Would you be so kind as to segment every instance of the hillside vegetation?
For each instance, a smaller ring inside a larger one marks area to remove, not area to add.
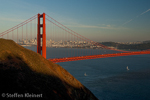
[[[0,39],[0,83],[1,81],[0,89],[0,93],[18,93],[23,94],[25,93],[42,94],[42,99],[53,100],[62,100],[60,99],[67,100],[97,100],[97,98],[85,87],[76,79],[69,73],[63,68],[57,64],[53,63],[50,61],[44,58],[39,54],[38,54],[33,51],[26,49],[23,47],[15,43],[14,41],[10,40]],[[7,97],[3,97],[2,99],[3,99]],[[28,99],[32,99],[30,98],[25,98]]]

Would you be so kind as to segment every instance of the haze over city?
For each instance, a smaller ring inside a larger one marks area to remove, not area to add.
[[[123,42],[127,42],[144,41],[149,40],[150,36],[150,5],[149,7],[150,1],[148,0],[141,0],[143,1],[137,0],[119,0],[106,0],[81,0],[53,0],[55,1],[49,0],[12,0],[14,1],[6,0],[1,0],[0,7],[1,10],[0,19],[1,24],[0,25],[1,28],[0,33],[16,25],[37,14],[38,13],[42,13],[44,12],[49,15],[56,20],[74,31],[94,41],[100,42],[105,41]]]

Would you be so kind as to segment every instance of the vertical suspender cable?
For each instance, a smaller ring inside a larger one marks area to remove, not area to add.
[[[27,45],[27,23],[26,25],[26,47]]]
[[[17,28],[17,44],[18,42],[18,26]]]
[[[22,27],[22,45],[23,43],[23,25]]]
[[[27,44],[28,42],[28,22],[26,25],[26,29],[27,39]]]
[[[29,40],[32,40],[32,20],[30,23],[30,29],[31,39]]]
[[[13,29],[12,31],[12,41],[13,39]]]

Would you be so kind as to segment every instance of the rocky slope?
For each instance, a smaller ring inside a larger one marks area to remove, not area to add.
[[[35,99],[40,98],[50,100],[97,100],[97,98],[85,87],[76,79],[69,73],[67,71],[57,64],[51,62],[44,58],[39,54],[38,54],[33,51],[26,49],[23,47],[15,43],[14,41],[10,40],[0,39],[0,89],[1,97],[2,99],[11,98],[16,98]]]

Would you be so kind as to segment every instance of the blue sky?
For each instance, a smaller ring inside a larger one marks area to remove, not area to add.
[[[38,13],[42,13],[44,12],[69,28],[82,35],[95,41],[106,41],[125,42],[142,41],[146,40],[150,40],[150,0],[0,0],[0,33],[14,26],[35,15]]]

